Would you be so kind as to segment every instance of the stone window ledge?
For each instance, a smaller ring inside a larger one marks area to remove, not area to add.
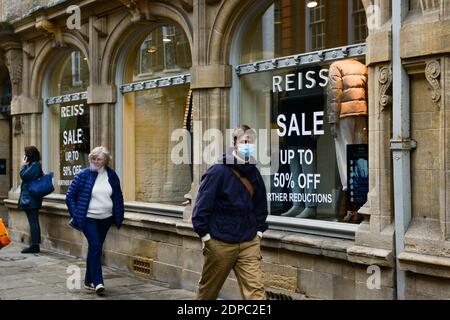
[[[446,278],[450,278],[450,257],[437,256],[411,252],[405,251],[399,254],[400,269],[404,271],[409,271],[415,273],[428,275],[437,277]]]
[[[394,255],[392,250],[388,250],[384,249],[368,247],[364,246],[356,245],[349,247],[347,251],[348,259],[351,262],[367,265],[375,265],[389,267],[394,267],[395,263]]]
[[[187,223],[182,220],[182,214],[184,207],[169,205],[148,203],[132,202],[125,202],[125,208],[124,225],[147,228],[176,233],[193,237],[197,237],[196,233],[194,232],[190,223]],[[65,195],[52,195],[48,197],[45,197],[42,206],[41,212],[63,216],[69,216],[67,207],[65,203]],[[12,209],[17,209],[18,200],[6,199],[4,201],[5,206]]]
[[[322,256],[358,263],[367,264],[377,264],[387,266],[392,266],[388,262],[390,255],[390,251],[381,249],[357,246],[355,246],[355,240],[334,238],[329,236],[308,234],[290,231],[280,231],[272,228],[263,233],[262,246],[269,248]],[[165,215],[162,211],[177,213],[181,213],[184,207],[158,204],[153,204],[134,202],[125,202],[125,214],[124,225],[134,227],[158,230],[176,234],[193,238],[198,238],[198,236],[194,231],[190,222],[183,221],[181,216],[175,217]],[[41,211],[46,213],[68,217],[67,207],[64,201],[65,195],[53,195],[44,199]],[[17,209],[17,201],[10,198],[4,201],[7,207],[13,209]],[[159,213],[153,213],[159,210]]]

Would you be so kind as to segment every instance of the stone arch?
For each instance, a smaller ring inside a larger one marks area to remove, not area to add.
[[[42,92],[43,82],[46,70],[51,59],[55,57],[59,49],[53,47],[53,40],[49,39],[45,43],[42,47],[36,54],[36,56],[33,65],[31,66],[30,73],[31,76],[29,80],[30,86],[30,97],[40,97]],[[91,70],[89,58],[89,54],[88,43],[82,39],[80,35],[73,33],[68,32],[63,34],[63,40],[68,48],[74,48],[79,50],[83,53],[86,58],[88,58],[87,62],[89,70]]]
[[[186,12],[178,7],[169,4],[161,3],[153,3],[150,7],[150,14],[153,16],[162,19],[155,22],[149,22],[145,24],[143,29],[143,24],[136,24],[131,21],[131,15],[127,13],[115,27],[108,37],[105,48],[102,55],[100,68],[101,82],[104,85],[111,84],[114,80],[118,62],[126,43],[134,33],[139,32],[139,35],[144,35],[167,20],[177,23],[183,30],[189,42],[191,53],[193,53],[193,34],[192,27]]]

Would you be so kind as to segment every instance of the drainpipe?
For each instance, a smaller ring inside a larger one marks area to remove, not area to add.
[[[404,0],[392,1],[392,54],[393,90],[393,136],[390,143],[393,159],[394,197],[395,236],[396,280],[397,300],[405,300],[405,271],[400,270],[398,255],[405,250],[405,234],[411,219],[411,187],[410,154],[411,150],[415,148],[416,144],[410,137],[410,105],[409,78],[402,64],[400,53],[400,33],[402,22],[408,12],[409,8],[408,1]]]

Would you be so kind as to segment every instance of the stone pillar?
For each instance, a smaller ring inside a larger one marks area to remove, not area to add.
[[[363,1],[366,9],[369,31],[369,35],[366,41],[367,50],[366,57],[366,62],[369,72],[368,77],[369,149],[369,190],[367,203],[358,211],[366,218],[359,226],[355,238],[355,245],[349,248],[347,253],[350,261],[367,265],[375,263],[379,265],[393,267],[394,246],[393,203],[392,176],[390,142],[391,137],[392,91],[392,72],[391,61],[392,53],[391,28],[389,20],[389,1],[377,0],[373,1]]]
[[[20,185],[19,171],[21,161],[23,157],[23,147],[30,144],[35,144],[40,150],[40,139],[35,139],[37,133],[40,137],[40,117],[35,113],[41,113],[42,109],[41,100],[28,98],[28,92],[23,92],[23,84],[28,81],[28,76],[23,77],[23,65],[25,58],[22,53],[22,45],[19,37],[12,31],[4,30],[0,32],[0,50],[3,54],[5,63],[8,69],[12,87],[11,115],[12,129],[12,170],[13,174],[12,179],[12,192]]]
[[[209,64],[208,50],[211,26],[212,21],[208,21],[207,17],[213,15],[212,5],[217,1],[195,0],[193,6],[193,24],[194,42],[192,55],[193,57],[193,65],[191,69],[191,73],[192,77],[191,84],[193,104],[193,117],[194,121],[192,142],[194,158],[193,173],[193,181],[190,193],[192,197],[191,205],[186,206],[183,216],[184,221],[190,222],[192,214],[192,210],[202,174],[206,171],[208,166],[203,160],[203,154],[204,146],[208,144],[203,142],[203,132],[209,129],[218,129],[225,135],[228,124],[228,104],[229,88],[231,85],[231,65]]]
[[[106,83],[101,83],[100,74],[100,62],[103,40],[106,35],[106,18],[98,18],[95,16],[90,16],[89,19],[89,73],[90,85],[87,89],[88,93],[88,103],[90,110],[90,117],[91,135],[90,140],[91,148],[102,145],[108,148],[115,159],[115,142],[114,125],[115,121],[114,114],[114,109],[117,98],[117,90],[116,86]]]

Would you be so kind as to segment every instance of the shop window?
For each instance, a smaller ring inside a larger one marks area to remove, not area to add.
[[[309,26],[310,30],[311,44],[311,50],[319,50],[324,48],[326,39],[325,26],[325,9],[324,0],[319,0],[317,6],[306,11],[309,12],[310,20]]]
[[[56,57],[47,72],[48,86],[43,96],[47,96],[43,128],[46,133],[47,141],[43,143],[46,149],[45,155],[48,160],[47,170],[55,173],[55,193],[65,193],[75,174],[88,165],[88,155],[90,151],[90,117],[87,102],[86,90],[89,85],[89,71],[86,57],[79,50],[67,50]]]
[[[362,218],[355,213],[367,202],[368,182],[368,117],[367,70],[364,54],[365,43],[353,43],[364,40],[367,34],[364,8],[361,1],[317,1],[317,7],[308,8],[305,1],[278,0],[272,3],[253,20],[249,21],[240,39],[240,64],[236,68],[240,85],[234,92],[239,95],[235,101],[239,101],[238,115],[231,117],[245,123],[267,135],[266,140],[271,141],[269,148],[278,146],[277,167],[272,161],[272,172],[264,176],[267,190],[270,215],[282,217],[288,222],[295,218],[306,218],[326,221],[359,223]],[[274,150],[260,151],[264,154],[270,154]],[[271,129],[276,131],[275,137],[269,133]],[[268,169],[260,163],[260,169]]]
[[[192,128],[186,122],[192,113],[192,106],[190,97],[189,70],[192,64],[190,48],[188,40],[182,29],[175,25],[170,24],[158,27],[145,36],[131,51],[126,63],[124,75],[126,84],[122,85],[123,101],[123,175],[125,200],[132,201],[166,204],[180,205],[186,200],[184,196],[189,192],[192,181],[192,167],[188,164],[176,164],[172,162],[171,153],[178,141],[172,141],[172,134],[175,130],[183,128]]]
[[[173,25],[167,25],[155,29],[143,40],[139,48],[139,53],[135,60],[133,76],[132,81],[136,81],[141,79],[159,77],[169,73],[178,73],[183,70],[189,69],[191,64],[191,57],[186,54],[190,51],[188,41],[182,29]]]
[[[366,17],[365,8],[360,0],[352,0],[352,23],[353,39],[352,43],[359,43],[364,42],[368,35],[367,21]]]

